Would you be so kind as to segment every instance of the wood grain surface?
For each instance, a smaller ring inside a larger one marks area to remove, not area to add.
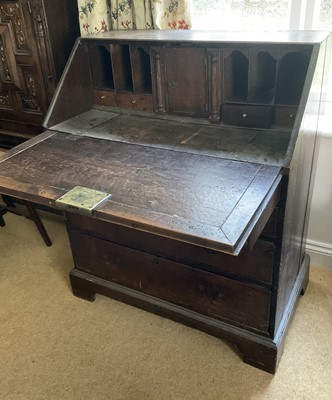
[[[53,127],[52,130],[115,141],[137,144],[143,144],[148,146],[214,156],[229,159],[282,166],[285,158],[290,138],[290,132],[280,130],[252,129],[210,124],[184,122],[180,119],[175,121],[143,116],[123,115],[101,108],[95,107],[90,110]]]
[[[254,227],[253,222],[270,190],[274,191],[280,175],[280,168],[252,163],[235,161],[189,153],[103,140],[60,133],[55,134],[15,155],[1,163],[0,189],[3,193],[12,194],[30,200],[50,204],[58,197],[75,186],[82,186],[112,194],[112,199],[96,210],[95,216],[104,219],[186,241],[233,253],[241,239]]]

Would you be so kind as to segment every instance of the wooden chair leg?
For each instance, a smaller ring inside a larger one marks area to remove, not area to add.
[[[24,203],[27,208],[30,217],[34,222],[42,237],[44,241],[47,246],[51,246],[53,244],[52,243],[44,226],[33,204],[29,202],[24,202]]]
[[[1,207],[0,208],[0,227],[2,227],[6,226],[6,224],[4,220],[3,215],[7,212],[5,208]]]

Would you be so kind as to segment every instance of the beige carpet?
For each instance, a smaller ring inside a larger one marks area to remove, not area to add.
[[[52,216],[43,219],[54,244],[51,248],[45,246],[33,223],[25,218],[6,214],[7,227],[0,229],[0,400],[107,399],[145,400],[274,399],[306,399],[315,400],[332,399],[332,270],[312,268],[309,286],[306,295],[300,300],[287,337],[284,353],[276,375],[271,375],[243,363],[235,352],[223,341],[181,325],[101,296],[93,304],[74,297],[70,290],[68,274],[73,265],[64,225],[60,219]]]

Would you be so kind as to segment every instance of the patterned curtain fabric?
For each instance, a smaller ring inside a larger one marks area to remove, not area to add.
[[[191,29],[190,0],[77,0],[78,4],[80,20],[81,35],[84,36],[101,32],[105,32],[109,30],[124,29]]]

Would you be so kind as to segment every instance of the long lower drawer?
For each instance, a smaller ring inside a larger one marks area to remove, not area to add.
[[[243,249],[239,256],[234,256],[193,245],[187,243],[141,231],[93,218],[70,213],[66,213],[68,230],[74,230],[130,248],[157,256],[175,261],[181,264],[192,265],[199,269],[206,270],[221,275],[226,275],[236,279],[250,281],[259,284],[272,286],[275,249],[275,245],[268,241],[258,240],[252,249]]]
[[[254,331],[258,331],[267,334],[269,326],[269,321],[271,294],[269,290],[259,286],[241,282],[160,257],[119,245],[81,233],[68,230],[73,253],[75,268],[91,274],[142,292],[201,313]]]

